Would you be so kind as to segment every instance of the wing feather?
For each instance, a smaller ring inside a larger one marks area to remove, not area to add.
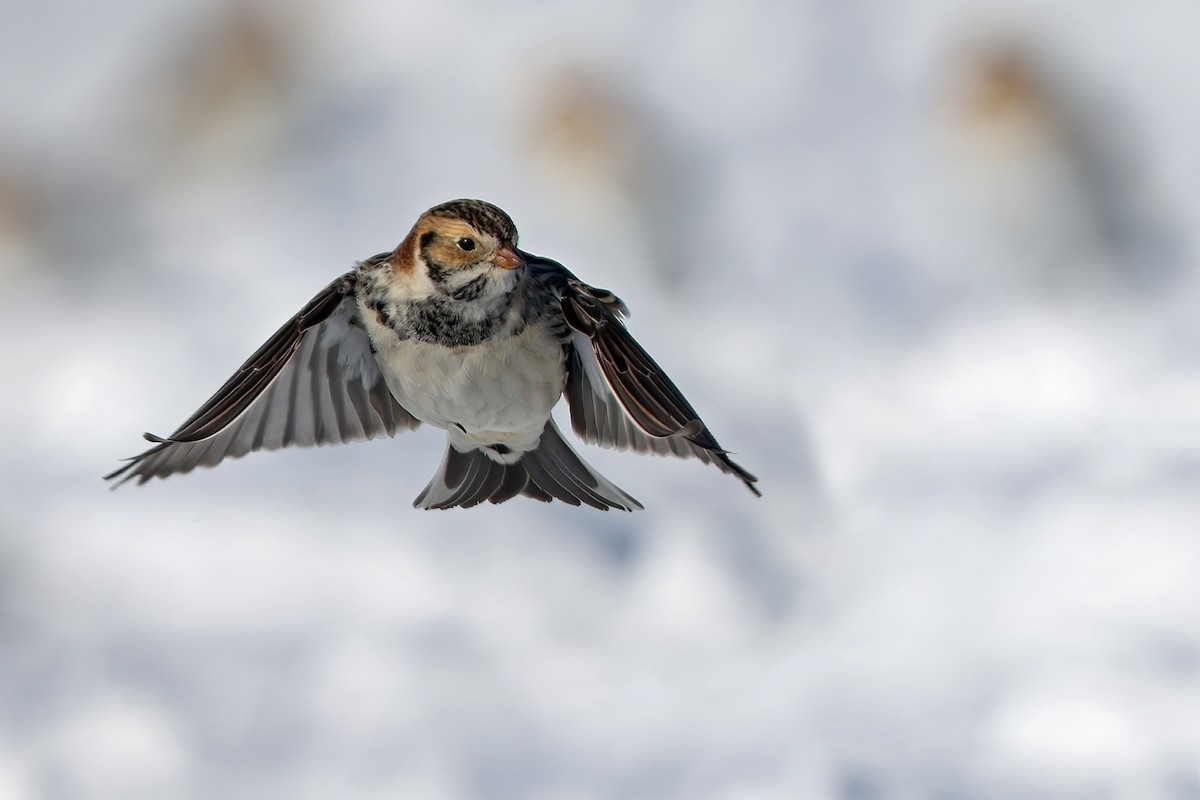
[[[555,291],[561,302],[563,318],[569,329],[566,393],[574,431],[584,440],[602,446],[688,458],[695,457],[739,478],[755,496],[761,494],[754,484],[758,479],[731,459],[701,420],[699,415],[663,370],[629,333],[621,318],[628,310],[611,292],[583,284],[559,263],[526,253],[526,259]]]
[[[227,458],[238,458],[252,451],[341,443],[394,435],[399,430],[416,428],[420,423],[393,399],[370,348],[369,340],[357,318],[358,311],[354,295],[354,273],[345,274],[324,289],[256,351],[217,392],[167,439],[146,435],[156,445],[105,477],[118,485],[133,479],[144,484],[148,479],[187,472],[199,466],[213,466]]]

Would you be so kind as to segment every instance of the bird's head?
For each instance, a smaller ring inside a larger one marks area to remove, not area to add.
[[[426,274],[436,290],[455,297],[463,293],[468,285],[483,287],[484,283],[510,285],[526,262],[516,246],[518,235],[515,225],[506,213],[496,206],[479,200],[461,199],[435,206],[423,214],[392,256],[393,269],[400,274]]]

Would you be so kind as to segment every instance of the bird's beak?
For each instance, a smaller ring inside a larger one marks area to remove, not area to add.
[[[492,259],[492,261],[495,265],[507,270],[517,269],[526,263],[514,246],[511,241],[504,241],[496,251]]]

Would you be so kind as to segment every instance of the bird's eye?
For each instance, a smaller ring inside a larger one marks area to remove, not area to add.
[[[461,250],[469,252],[474,250],[476,246],[476,242],[472,239],[468,237],[459,238],[456,243]]]

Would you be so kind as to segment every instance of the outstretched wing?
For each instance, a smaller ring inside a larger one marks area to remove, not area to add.
[[[332,282],[259,348],[212,397],[167,439],[145,434],[156,445],[104,478],[122,483],[136,478],[139,483],[245,455],[250,451],[341,443],[394,435],[399,430],[416,428],[420,423],[393,399],[370,348],[369,340],[358,319],[352,271]]]
[[[585,441],[609,447],[683,457],[695,457],[739,478],[758,497],[757,478],[730,459],[678,388],[628,331],[620,318],[628,310],[613,293],[584,284],[555,261],[527,255],[527,260],[543,270],[561,300],[563,317],[571,332],[566,392],[574,431]]]

